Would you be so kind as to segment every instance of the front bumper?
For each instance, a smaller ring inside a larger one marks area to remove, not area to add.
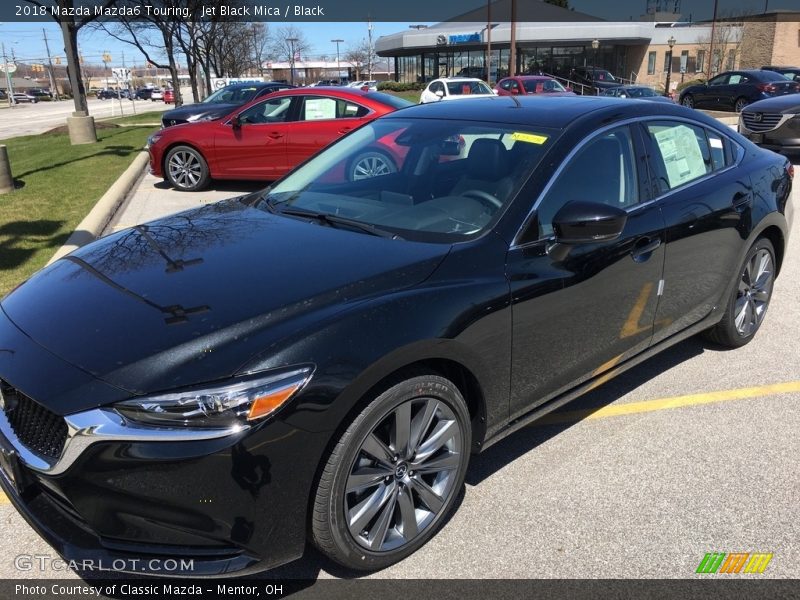
[[[274,418],[248,429],[209,439],[157,441],[103,436],[89,444],[66,444],[60,460],[38,463],[26,453],[19,439],[0,433],[0,486],[29,524],[68,562],[110,565],[117,571],[172,576],[215,576],[250,573],[274,567],[302,556],[305,546],[308,505],[319,461],[331,433],[307,431],[296,424],[302,418],[289,406]],[[46,399],[50,408],[68,404],[76,398],[90,397],[105,405],[125,399],[125,392],[104,384],[46,351],[14,326],[0,311],[0,377],[32,399]],[[163,571],[164,559],[190,560],[190,568]],[[65,461],[67,449],[82,450]]]
[[[0,470],[0,484],[12,503],[34,529],[69,563],[110,566],[121,572],[175,576],[216,576],[253,573],[289,562],[304,554],[306,513],[317,462],[301,459],[310,456],[308,435],[278,420],[246,435],[200,442],[104,442],[89,447],[65,474],[53,476],[34,471],[18,461],[12,478],[6,468]],[[172,559],[178,564],[166,573],[162,567]],[[0,434],[0,444],[8,448],[11,444]]]
[[[776,151],[795,151],[800,150],[800,115],[796,115],[782,121],[776,128],[763,131],[754,131],[748,128],[740,117],[738,128],[739,133],[764,148]]]

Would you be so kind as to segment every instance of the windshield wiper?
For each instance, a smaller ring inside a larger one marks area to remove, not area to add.
[[[293,216],[305,217],[330,226],[332,227],[343,226],[352,228],[368,234],[391,239],[402,239],[402,237],[394,233],[363,222],[327,213],[323,213],[291,207],[285,207],[277,213]]]

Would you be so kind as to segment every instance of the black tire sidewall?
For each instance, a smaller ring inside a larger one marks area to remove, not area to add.
[[[774,247],[768,239],[762,237],[753,244],[743,260],[737,273],[737,278],[729,298],[726,312],[721,325],[724,329],[724,333],[729,339],[730,343],[725,345],[736,347],[744,346],[755,337],[764,321],[770,305],[774,288],[776,270],[777,266]],[[743,336],[738,332],[735,322],[735,306],[738,295],[738,287],[747,265],[752,258],[760,249],[765,249],[769,252],[772,263],[773,276],[770,283],[769,297],[767,301],[762,319],[753,332],[747,336]]]
[[[343,437],[347,436],[346,447],[336,468],[327,508],[332,537],[338,553],[333,559],[348,567],[363,570],[374,570],[384,568],[399,561],[413,553],[425,544],[434,535],[451,512],[454,504],[462,488],[469,460],[471,438],[470,419],[466,405],[457,387],[446,379],[436,376],[420,376],[403,381],[390,388],[369,405],[354,422],[355,427],[348,429]],[[422,533],[410,543],[396,550],[385,552],[372,552],[359,545],[352,537],[345,520],[344,497],[345,485],[358,451],[367,435],[400,404],[418,397],[433,397],[446,404],[456,416],[462,436],[462,455],[455,483],[445,501],[444,507]]]

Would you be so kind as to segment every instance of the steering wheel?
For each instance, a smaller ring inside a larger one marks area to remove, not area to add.
[[[501,201],[494,196],[484,191],[476,189],[472,189],[463,192],[459,195],[473,198],[493,208],[498,209],[502,208],[503,204]]]

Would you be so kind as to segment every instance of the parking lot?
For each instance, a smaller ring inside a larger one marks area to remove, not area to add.
[[[371,576],[389,578],[690,578],[707,552],[762,552],[774,555],[762,577],[800,578],[800,521],[796,495],[800,487],[800,362],[800,237],[797,220],[766,321],[754,342],[737,351],[723,351],[694,337],[600,387],[550,417],[546,423],[532,425],[473,458],[458,512],[433,540],[405,561]],[[246,192],[258,186],[221,185],[212,191],[189,194],[160,189],[161,183],[147,175],[133,193],[148,195],[148,200],[130,203],[118,216],[111,229],[132,225],[179,209]],[[11,547],[0,563],[0,578],[78,576],[73,573],[34,569],[22,572],[15,565],[16,555],[56,554],[31,530],[4,497],[0,498],[3,535]],[[309,549],[303,559],[263,575],[267,577],[327,578],[353,576]],[[800,200],[796,188],[791,202]]]

